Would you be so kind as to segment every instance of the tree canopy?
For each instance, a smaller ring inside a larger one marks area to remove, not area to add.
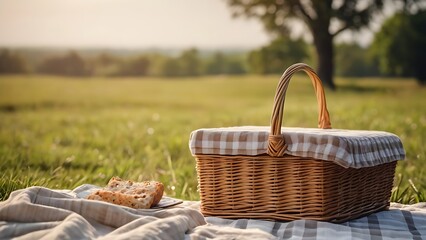
[[[333,60],[333,38],[346,30],[357,30],[368,25],[374,13],[382,9],[384,4],[384,0],[305,0],[227,0],[228,3],[235,16],[245,16],[258,18],[262,21],[266,29],[275,34],[282,36],[287,35],[291,29],[290,25],[296,20],[303,22],[307,26],[312,37],[316,52],[318,67],[317,72],[327,87],[334,89],[333,72],[334,67]]]
[[[250,52],[248,59],[249,67],[250,71],[254,73],[261,74],[272,74],[270,73],[281,74],[285,70],[285,66],[288,66],[296,62],[300,62],[308,57],[306,43],[301,40],[292,40],[288,38],[279,37],[271,42],[270,44],[259,49]]]
[[[358,77],[379,76],[379,71],[377,65],[376,60],[370,52],[370,48],[360,46],[359,44],[353,43],[342,43],[334,45],[336,49],[335,54],[335,60],[337,63],[335,69],[335,73],[337,76]]]
[[[0,74],[9,74],[26,73],[27,71],[27,67],[25,63],[25,62],[21,56],[6,49],[0,51]]]
[[[416,78],[421,85],[426,85],[426,69],[424,65],[426,61],[426,10],[416,12],[416,14],[410,14],[406,12],[402,12],[395,15],[385,21],[380,31],[375,36],[372,47],[372,50],[377,57],[379,61],[380,70],[384,73],[392,75],[403,76],[411,76]]]
[[[65,56],[61,56],[51,57],[45,60],[38,68],[38,72],[46,74],[60,75],[75,76],[87,76],[91,74],[83,58],[75,51],[69,51]]]

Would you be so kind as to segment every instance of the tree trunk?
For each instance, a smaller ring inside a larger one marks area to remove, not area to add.
[[[313,35],[314,43],[316,50],[318,63],[318,67],[317,72],[324,85],[328,88],[332,90],[336,89],[333,79],[334,64],[333,43],[333,36],[327,31],[322,31],[314,28]]]

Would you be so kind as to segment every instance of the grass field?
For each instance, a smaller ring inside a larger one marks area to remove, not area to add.
[[[189,152],[188,143],[189,135],[192,130],[205,127],[252,125],[269,125],[273,99],[279,76],[205,77],[182,79],[131,78],[113,79],[92,78],[84,79],[44,76],[0,76],[0,200],[6,199],[11,191],[33,185],[71,189],[83,183],[103,185],[113,176],[136,180],[158,179],[166,185],[166,195],[191,200],[198,200],[195,160]],[[325,91],[333,128],[350,129],[380,130],[394,133],[401,137],[407,153],[406,159],[398,164],[392,200],[404,203],[426,201],[426,88],[419,88],[414,80],[404,79],[337,79],[338,91]],[[317,117],[316,100],[308,77],[296,75],[292,80],[287,96],[283,126],[316,127]]]

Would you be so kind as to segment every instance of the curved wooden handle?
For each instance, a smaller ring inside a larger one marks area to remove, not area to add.
[[[281,77],[276,91],[271,119],[271,128],[269,137],[268,152],[269,156],[283,156],[287,146],[284,141],[284,138],[281,133],[281,129],[284,107],[286,92],[292,75],[297,72],[302,70],[307,73],[311,80],[314,87],[317,99],[319,112],[318,123],[318,127],[324,129],[330,129],[331,127],[329,113],[327,109],[324,91],[321,81],[317,75],[311,67],[303,63],[299,63],[289,66]]]

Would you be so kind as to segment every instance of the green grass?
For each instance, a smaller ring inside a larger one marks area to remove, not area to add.
[[[6,199],[11,191],[29,186],[38,185],[61,189],[71,189],[84,183],[103,185],[114,175],[139,181],[153,179],[161,181],[166,185],[166,195],[191,200],[198,200],[195,160],[189,153],[188,142],[190,132],[198,128],[249,125],[269,125],[273,99],[279,76],[206,77],[174,79],[140,78],[107,79],[99,78],[80,79],[45,76],[0,76],[0,200]],[[394,133],[401,137],[407,153],[406,161],[399,161],[392,200],[404,203],[425,201],[426,177],[424,170],[426,166],[426,89],[418,87],[413,79],[376,79],[337,79],[339,90],[335,92],[325,91],[333,128],[350,129],[380,130]],[[303,75],[296,75],[292,80],[287,96],[283,126],[316,127],[317,117],[316,101],[310,81]]]

